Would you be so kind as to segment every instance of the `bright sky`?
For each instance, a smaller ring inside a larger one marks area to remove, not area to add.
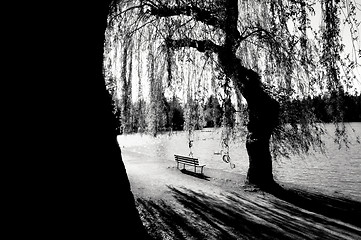
[[[356,53],[352,46],[351,36],[350,32],[349,27],[345,25],[341,27],[341,36],[343,37],[343,41],[345,45],[345,53],[351,53],[353,57],[355,57],[359,66],[355,71],[355,76],[356,74],[357,78],[355,82],[354,81],[355,87],[360,94],[361,90],[361,54],[357,52],[357,51],[361,51],[361,23],[358,27],[358,34],[359,38],[357,42],[356,50]],[[356,19],[360,22],[361,22],[361,0],[355,0],[355,1],[357,5]]]
[[[350,30],[350,26],[346,25],[341,25],[341,32],[342,40],[345,45],[345,49],[344,54],[351,54],[352,59],[356,59],[358,64],[361,65],[361,61],[361,57],[357,52],[361,46],[361,25],[358,26],[358,32],[359,38],[354,49],[352,44]],[[139,76],[142,80],[143,96],[148,96],[149,90],[149,83],[145,81],[148,77],[146,72],[142,70],[142,76],[138,75],[137,67],[135,61],[132,62],[135,63],[132,74],[133,86],[133,100],[137,99],[138,92],[138,88]],[[320,25],[322,21],[321,20],[322,17],[321,14],[320,4],[316,4],[315,9],[316,15],[311,18],[311,24],[313,29],[317,29]],[[359,66],[355,71],[356,79],[353,84],[355,89],[359,94],[361,91],[361,66]],[[355,0],[358,8],[356,12],[357,12],[357,20],[361,22],[361,0]],[[146,69],[146,61],[143,61],[142,69]],[[120,73],[120,71],[116,70],[114,72]],[[185,71],[183,74],[188,75]],[[188,77],[184,76],[185,80]],[[197,76],[192,77],[197,79]],[[185,96],[181,97],[184,98]]]
[[[358,66],[355,70],[354,74],[355,74],[357,79],[354,82],[354,87],[359,94],[361,91],[361,57],[358,53],[361,47],[361,24],[357,28],[359,38],[355,44],[355,49],[353,46],[350,30],[350,26],[346,24],[342,24],[344,17],[344,15],[341,19],[341,25],[340,27],[341,31],[340,36],[341,34],[342,41],[345,46],[344,55],[350,54],[351,58],[357,61]],[[314,8],[316,15],[311,18],[311,24],[314,29],[318,28],[321,24],[322,20],[320,4],[318,3]],[[361,0],[354,0],[357,8],[356,13],[356,19],[361,22]],[[343,15],[348,13],[344,12]]]

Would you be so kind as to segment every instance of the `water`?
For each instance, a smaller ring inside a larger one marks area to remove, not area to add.
[[[349,138],[351,142],[348,149],[344,148],[340,149],[330,136],[326,136],[324,139],[326,146],[326,155],[314,152],[307,156],[292,156],[290,159],[282,158],[273,163],[273,171],[276,180],[314,188],[331,193],[339,193],[361,201],[361,144],[356,143],[356,136],[361,136],[361,123],[351,123],[347,125],[349,132]],[[118,140],[119,144],[122,148],[124,158],[133,153],[137,154],[138,160],[160,162],[174,166],[174,154],[189,155],[190,151],[188,144],[188,134],[185,132],[177,132],[170,135],[166,134],[160,135],[156,138],[146,135],[135,134],[118,136]],[[202,164],[206,164],[206,167],[246,175],[248,167],[248,158],[245,146],[245,142],[241,141],[230,142],[229,146],[231,161],[236,167],[232,169],[230,164],[223,162],[220,155],[216,155],[221,149],[221,144],[220,140],[221,130],[208,130],[203,131],[196,131],[192,139],[194,140],[192,150],[194,157],[197,157]],[[326,125],[326,129],[332,134],[333,125]]]

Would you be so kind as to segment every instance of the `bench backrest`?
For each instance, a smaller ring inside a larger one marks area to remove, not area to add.
[[[173,155],[175,156],[175,160],[181,162],[192,164],[197,165],[199,165],[199,162],[197,158],[187,157],[188,156]]]

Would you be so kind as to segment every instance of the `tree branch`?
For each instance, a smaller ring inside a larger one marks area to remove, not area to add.
[[[253,28],[254,30],[247,32],[247,30],[246,30],[242,33],[240,37],[240,41],[242,41],[255,34],[259,34],[258,35],[263,33],[264,34],[263,36],[271,37],[271,36],[270,32],[260,27],[257,27]]]
[[[215,17],[217,16],[211,12],[192,5],[179,6],[175,6],[157,5],[159,6],[155,6],[151,7],[150,14],[153,15],[161,17],[168,17],[180,15],[184,15],[192,17],[197,21],[199,21],[211,26],[221,29],[224,29],[224,21],[219,18]]]
[[[198,40],[187,38],[180,39],[176,40],[169,38],[168,37],[165,41],[168,47],[172,49],[186,48],[186,47],[190,48],[194,48],[200,52],[210,51],[216,53],[217,53],[221,50],[222,46],[218,45],[213,42],[209,40]]]

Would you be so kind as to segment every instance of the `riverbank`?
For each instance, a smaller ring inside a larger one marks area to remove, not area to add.
[[[181,172],[175,165],[154,159],[144,159],[146,155],[123,150],[123,158],[141,219],[149,234],[154,239],[318,239],[361,239],[361,225],[356,220],[361,214],[361,203],[336,194],[328,195],[323,194],[313,189],[308,189],[282,184],[282,188],[275,192],[267,193],[244,188],[245,176],[236,173],[232,173],[205,167],[204,172],[204,177],[192,175],[188,172]]]
[[[348,149],[343,148],[339,149],[339,147],[330,136],[324,136],[325,150],[325,155],[315,151],[311,151],[308,155],[292,155],[289,159],[283,158],[275,159],[273,163],[273,172],[276,180],[310,188],[319,188],[317,190],[331,194],[342,194],[355,200],[361,202],[361,145],[355,142],[357,136],[361,136],[361,123],[349,123],[348,126],[350,144]],[[143,161],[155,161],[166,163],[170,166],[174,166],[174,154],[189,155],[188,135],[186,131],[170,134],[165,134],[159,135],[155,138],[148,135],[141,134],[123,135],[118,135],[118,141],[123,150],[137,154],[137,158]],[[192,151],[195,157],[199,158],[202,164],[206,164],[207,169],[216,169],[228,172],[236,173],[242,175],[246,175],[248,168],[248,157],[244,142],[238,139],[229,144],[229,151],[232,162],[237,167],[233,168],[222,160],[221,155],[215,154],[222,150],[220,145],[221,133],[216,128],[207,132],[199,131],[194,131],[194,139]],[[334,130],[332,125],[327,125],[326,128],[330,134]]]

